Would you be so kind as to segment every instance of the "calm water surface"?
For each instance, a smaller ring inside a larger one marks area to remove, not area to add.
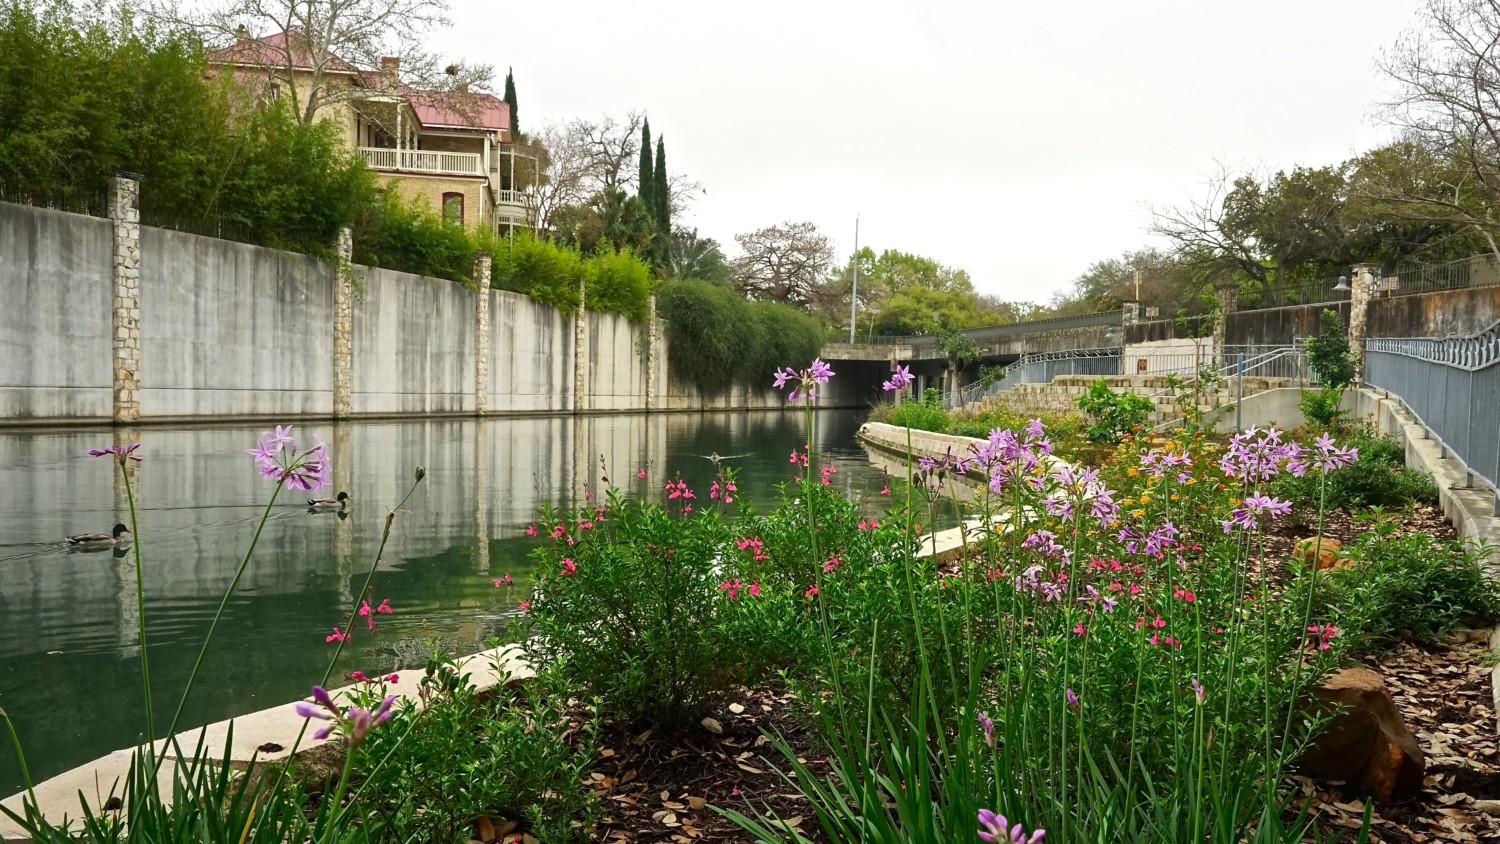
[[[296,699],[322,676],[333,648],[324,638],[344,617],[376,551],[384,514],[404,494],[416,465],[427,467],[427,477],[397,525],[373,584],[372,604],[388,597],[396,613],[382,616],[374,636],[359,627],[336,671],[386,672],[420,665],[433,639],[461,654],[478,650],[487,637],[505,634],[505,624],[527,592],[530,541],[523,530],[541,501],[575,501],[584,489],[600,490],[600,455],[611,478],[635,496],[648,493],[679,472],[694,487],[706,487],[715,470],[704,454],[736,455],[745,499],[771,504],[775,485],[791,477],[787,454],[806,440],[801,413],[764,413],[362,423],[297,426],[297,435],[322,437],[332,451],[336,483],[357,501],[347,518],[309,511],[291,491],[275,504],[253,559],[228,609],[186,713],[185,729]],[[132,743],[143,728],[133,559],[122,551],[78,552],[61,541],[66,534],[102,531],[129,518],[115,465],[85,452],[113,441],[111,431],[65,431],[44,433],[0,432],[0,704],[18,726],[32,775],[38,781]],[[149,650],[159,730],[169,722],[204,632],[263,511],[272,485],[257,476],[246,450],[264,425],[205,429],[145,429],[137,435],[144,458],[134,481],[141,528]],[[841,468],[835,478],[843,490],[877,513],[889,500],[876,496],[883,480],[853,439],[863,414],[827,410],[816,417],[816,446]],[[0,742],[0,795],[20,790],[22,777],[7,742]],[[490,580],[510,572],[518,586],[496,589]]]

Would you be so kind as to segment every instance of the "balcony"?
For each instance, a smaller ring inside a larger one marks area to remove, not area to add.
[[[438,175],[486,176],[481,155],[476,153],[449,152],[405,149],[360,147],[359,151],[371,168],[376,170]]]
[[[496,204],[512,206],[518,209],[525,210],[530,204],[530,200],[529,196],[525,191],[511,190],[495,190]]]

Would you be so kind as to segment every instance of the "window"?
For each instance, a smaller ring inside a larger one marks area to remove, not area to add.
[[[464,223],[464,195],[456,192],[449,192],[442,195],[442,212],[444,221],[448,224],[461,227]]]

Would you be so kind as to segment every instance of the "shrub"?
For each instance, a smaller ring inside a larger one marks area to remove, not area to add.
[[[1347,418],[1351,412],[1340,408],[1343,396],[1343,387],[1326,384],[1317,390],[1302,390],[1299,407],[1308,425],[1323,430],[1341,430],[1347,427]]]
[[[1449,632],[1462,625],[1481,626],[1500,618],[1500,585],[1484,564],[1480,555],[1466,552],[1457,542],[1441,540],[1416,532],[1393,536],[1391,526],[1378,524],[1375,529],[1359,535],[1345,550],[1352,566],[1319,579],[1315,600],[1337,617],[1344,628],[1362,632],[1363,639],[1379,647],[1405,639],[1428,645],[1437,643]],[[1378,522],[1384,514],[1375,513],[1370,517]]]
[[[618,313],[637,321],[646,319],[649,315],[649,301],[654,285],[649,266],[629,250],[617,250],[605,245],[582,261],[582,275],[585,286],[586,305],[589,309]]]
[[[743,645],[728,636],[719,560],[733,548],[733,533],[718,506],[698,497],[680,480],[671,488],[669,506],[625,498],[612,489],[603,508],[564,513],[545,508],[539,514],[538,530],[552,533],[552,540],[534,553],[539,572],[529,612],[532,634],[523,644],[533,664],[555,664],[558,672],[572,687],[586,689],[600,699],[606,713],[652,724],[679,725],[697,722],[720,693],[743,673]]]
[[[889,424],[940,433],[949,432],[950,420],[939,391],[934,388],[929,388],[922,398],[907,397],[889,411],[887,418]]]
[[[462,227],[451,225],[415,202],[403,200],[395,191],[386,191],[380,202],[370,208],[354,232],[354,263],[454,281],[472,285],[472,270],[476,247],[473,237]]]
[[[675,280],[663,284],[657,295],[657,313],[667,324],[671,368],[706,393],[720,393],[736,382],[753,387],[768,386],[775,370],[790,360],[811,360],[820,350],[822,333],[816,321],[790,306],[767,302],[749,302],[727,287],[696,280]]]
[[[1096,442],[1117,442],[1137,427],[1145,425],[1154,406],[1150,399],[1127,391],[1117,393],[1110,390],[1102,380],[1095,380],[1090,386],[1087,392],[1078,398],[1078,407],[1093,419],[1093,423],[1086,432],[1087,439]]]
[[[1325,495],[1327,508],[1352,507],[1402,507],[1421,502],[1437,502],[1438,490],[1429,474],[1406,467],[1404,450],[1401,444],[1389,436],[1379,435],[1366,428],[1347,436],[1346,444],[1358,448],[1358,456],[1352,465],[1338,469],[1329,474]],[[1293,502],[1305,510],[1318,508],[1320,496],[1317,477],[1311,473],[1301,478],[1290,475],[1279,476],[1271,486],[1274,495]]]
[[[576,249],[537,238],[529,233],[517,232],[512,241],[496,249],[492,269],[492,287],[524,294],[556,308],[567,315],[579,309],[579,283],[582,276],[582,259]]]
[[[549,842],[586,841],[596,813],[596,795],[582,782],[595,754],[596,723],[568,705],[568,691],[547,671],[512,690],[477,691],[466,673],[460,676],[452,662],[436,656],[429,660],[421,688],[428,705],[420,710],[409,699],[400,705],[387,728],[371,732],[356,756],[354,775],[362,780],[363,800],[383,821],[390,841],[467,841],[469,828],[481,815],[521,821],[535,838]]]

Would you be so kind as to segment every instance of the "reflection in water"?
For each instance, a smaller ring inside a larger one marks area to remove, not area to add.
[[[318,424],[297,428],[299,438],[322,437],[333,455],[334,487],[355,499],[347,512],[308,512],[304,495],[288,490],[275,502],[259,545],[225,617],[186,716],[189,727],[296,699],[321,677],[334,646],[324,640],[360,597],[389,600],[396,610],[372,633],[360,624],[336,671],[388,672],[422,663],[432,640],[457,651],[477,649],[487,637],[500,636],[527,588],[527,520],[543,500],[571,503],[604,488],[603,476],[632,495],[653,494],[678,471],[691,486],[706,486],[716,470],[707,455],[737,455],[745,503],[772,504],[775,485],[792,477],[787,455],[806,440],[801,413],[724,413]],[[134,562],[131,553],[72,553],[62,540],[66,534],[97,531],[130,518],[124,488],[112,461],[84,456],[103,442],[143,442],[131,479],[140,519],[150,651],[158,724],[169,721],[199,642],[265,508],[270,485],[257,476],[246,453],[262,425],[228,428],[122,431],[0,432],[0,704],[18,725],[34,778],[44,778],[131,743],[142,726]],[[876,495],[883,481],[853,440],[860,413],[819,412],[816,447],[841,467],[836,481],[875,512],[889,503]],[[369,596],[356,596],[379,541],[384,515],[405,492],[418,465],[427,467],[427,478],[397,523]],[[21,787],[16,761],[0,752],[0,795]],[[490,580],[510,573],[515,587],[495,588]]]

